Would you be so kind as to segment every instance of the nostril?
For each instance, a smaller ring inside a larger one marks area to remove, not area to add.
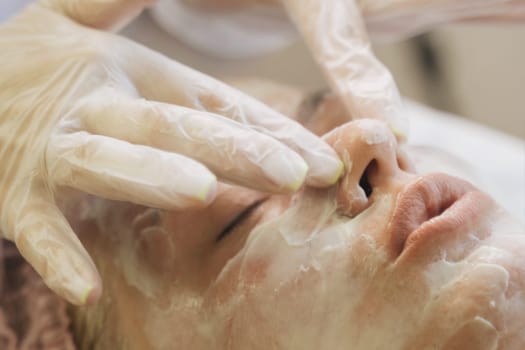
[[[373,188],[370,182],[370,174],[377,166],[375,159],[368,164],[359,181],[359,185],[363,190],[364,191],[367,198],[371,196],[373,192]]]
[[[350,217],[355,217],[367,208],[369,207],[373,200],[371,198],[374,191],[374,179],[378,169],[378,164],[375,159],[369,162],[364,171],[351,174],[344,178],[338,192],[338,204],[339,212]],[[358,179],[358,174],[361,174]]]
[[[401,171],[396,161],[397,145],[394,137],[388,127],[383,123],[369,119],[352,122],[333,131],[326,137],[329,142],[344,161],[346,168],[346,172],[341,178],[337,188],[337,209],[340,214],[351,217],[355,217],[372,205],[376,199],[375,197],[385,191],[392,185],[396,185],[398,176]],[[400,156],[399,161],[403,163],[404,159]]]
[[[366,173],[364,173],[359,182],[359,186],[363,189],[367,198],[369,198],[372,193],[373,190],[368,180]]]

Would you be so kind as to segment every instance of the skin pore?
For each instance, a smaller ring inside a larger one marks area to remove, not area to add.
[[[324,136],[345,162],[346,173],[338,185],[324,190],[306,188],[292,196],[274,196],[238,187],[222,185],[216,200],[210,207],[189,212],[168,212],[68,193],[63,203],[73,227],[94,259],[103,279],[104,290],[100,304],[73,310],[75,334],[82,349],[360,349],[522,349],[525,345],[525,292],[525,235],[492,200],[464,181],[441,175],[415,176],[386,125],[378,121],[362,120],[343,125]],[[341,105],[329,94],[317,96],[318,101],[295,102],[293,109],[300,120],[320,134],[329,131],[343,120]],[[283,89],[280,94],[258,94],[270,104],[287,97]],[[266,91],[280,87],[266,86]]]

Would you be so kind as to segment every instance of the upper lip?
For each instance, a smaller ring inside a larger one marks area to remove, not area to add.
[[[425,242],[439,234],[452,237],[454,233],[462,229],[468,235],[468,228],[477,223],[486,213],[491,201],[489,197],[485,195],[467,182],[444,174],[431,174],[420,177],[403,188],[399,194],[389,226],[391,244],[394,254],[398,256],[407,250],[417,250],[422,246],[426,246]]]

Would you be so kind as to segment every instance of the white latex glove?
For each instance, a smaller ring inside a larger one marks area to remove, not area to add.
[[[288,14],[297,27],[315,59],[324,72],[334,92],[339,95],[353,119],[366,118],[372,118],[386,121],[398,138],[402,140],[406,138],[408,127],[406,119],[402,116],[400,96],[396,85],[390,72],[375,56],[372,50],[358,4],[353,0],[281,0]]]
[[[224,12],[260,6],[282,6],[308,46],[312,55],[324,72],[333,91],[341,97],[352,118],[372,118],[384,120],[389,124],[398,138],[402,140],[406,138],[408,127],[406,120],[402,115],[400,95],[390,72],[373,54],[365,26],[357,0],[181,0],[161,0],[161,7],[168,8],[171,2],[178,1],[202,10],[203,14],[207,11]],[[167,28],[168,15],[161,22]],[[164,17],[156,13],[157,18]],[[174,23],[173,28],[178,28]]]
[[[167,209],[185,208],[205,205],[213,199],[217,182],[215,175],[231,182],[271,192],[285,192],[297,190],[305,178],[310,185],[324,186],[334,183],[342,172],[342,165],[332,149],[298,124],[228,86],[126,39],[93,28],[114,28],[140,12],[147,2],[139,0],[47,0],[32,5],[0,27],[0,231],[4,237],[15,242],[21,253],[43,278],[49,287],[76,305],[96,301],[101,291],[99,276],[94,265],[54,201],[56,190],[63,185],[103,197]]]
[[[390,73],[382,63],[377,60],[371,49],[367,34],[367,29],[376,36],[387,33],[396,37],[416,33],[437,24],[459,20],[488,17],[518,18],[520,13],[525,20],[525,0],[333,0],[280,0],[291,18],[301,33],[313,56],[324,71],[332,88],[341,98],[353,118],[373,118],[385,120],[400,140],[406,139],[408,127],[406,117],[402,115],[399,93]],[[367,28],[363,22],[362,14],[366,20]]]
[[[390,73],[376,58],[371,49],[367,32],[375,39],[385,39],[390,40],[416,34],[437,25],[449,22],[471,20],[518,20],[525,21],[525,0],[160,0],[160,7],[169,7],[169,3],[179,2],[200,10],[203,14],[217,13],[216,21],[221,22],[220,12],[228,13],[238,11],[246,12],[251,8],[266,7],[283,6],[309,47],[312,54],[325,74],[332,88],[342,98],[352,118],[374,118],[386,120],[399,138],[405,139],[408,127],[406,120],[402,115],[401,104],[398,91]],[[161,16],[157,12],[156,17],[163,18],[161,25],[176,32],[179,27],[175,24],[169,25],[169,14]],[[224,16],[224,21],[230,20],[233,16]],[[240,28],[246,24],[238,23]],[[250,32],[257,31],[255,26]]]

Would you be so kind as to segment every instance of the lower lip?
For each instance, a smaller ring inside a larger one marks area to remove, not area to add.
[[[439,239],[444,239],[457,237],[457,232],[463,232],[467,235],[477,226],[482,223],[492,203],[490,198],[466,182],[450,176],[439,174],[432,174],[423,177],[405,187],[399,195],[390,226],[395,251],[398,255],[422,249],[439,234]]]

